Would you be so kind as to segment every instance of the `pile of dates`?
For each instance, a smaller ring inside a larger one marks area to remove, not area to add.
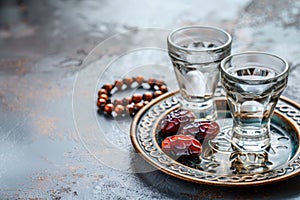
[[[212,139],[219,133],[220,129],[219,125],[213,121],[195,121],[196,117],[194,113],[191,111],[183,109],[178,109],[168,114],[160,123],[160,135],[163,139],[161,146],[163,151],[168,155],[175,159],[179,158],[183,156],[185,157],[198,156],[202,153],[202,145],[204,141],[207,141]]]

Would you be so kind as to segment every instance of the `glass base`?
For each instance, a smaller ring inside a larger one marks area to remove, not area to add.
[[[232,137],[232,141],[231,142],[232,146],[236,148],[236,149],[240,151],[257,152],[263,151],[269,147],[270,145],[270,140],[267,136],[267,138],[261,138],[247,139],[235,137]]]
[[[232,130],[232,126],[225,126],[227,127],[223,127],[221,132],[214,140],[210,141],[210,146],[214,148],[215,150],[226,153],[235,151],[248,152],[267,152],[270,147],[270,137],[263,137],[251,138],[251,139],[244,137],[238,137],[241,135],[235,134],[234,134]]]
[[[181,97],[178,97],[178,99],[180,103],[180,107],[184,109],[191,110],[195,114],[197,119],[195,120],[204,120],[215,121],[218,117],[216,106],[214,99],[210,99],[203,102],[194,102],[188,101]]]
[[[230,123],[228,119],[224,119],[223,122],[228,125],[223,126],[221,132],[212,140],[206,141],[208,145],[204,147],[204,151],[201,156],[202,162],[202,167],[207,166],[215,166],[213,171],[218,174],[226,173],[222,170],[228,169],[234,174],[251,174],[266,171],[277,166],[284,164],[287,161],[285,160],[290,158],[290,154],[287,153],[292,144],[289,144],[290,140],[283,136],[282,129],[275,126],[273,128],[272,136],[272,140],[267,147],[260,151],[253,151],[253,148],[257,149],[257,145],[264,146],[263,140],[262,143],[258,142],[248,143],[249,147],[245,149],[242,145],[246,143],[242,144],[241,145],[240,141],[235,143],[233,137],[232,125],[229,125]],[[208,171],[213,169],[207,168]]]
[[[232,139],[231,143],[233,147],[240,151],[259,152],[263,151],[269,147],[270,145],[270,136],[269,131],[268,124],[266,124],[262,127],[250,126],[243,127],[237,126],[233,128],[232,133]]]

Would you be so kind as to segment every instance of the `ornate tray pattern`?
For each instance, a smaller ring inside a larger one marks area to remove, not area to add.
[[[300,121],[300,106],[296,103],[282,96],[275,109],[275,112],[279,119],[283,120],[283,128],[291,141],[293,147],[286,150],[290,152],[290,157],[285,163],[260,172],[237,174],[229,173],[219,174],[208,171],[196,169],[185,165],[174,160],[164,153],[160,148],[157,135],[157,128],[161,119],[168,113],[180,107],[176,96],[178,92],[171,92],[164,95],[152,102],[141,110],[134,119],[131,125],[131,140],[134,147],[139,154],[148,162],[158,169],[168,174],[185,180],[203,184],[208,184],[222,186],[246,186],[266,184],[284,180],[297,175],[300,173],[300,156],[299,143],[300,133],[299,129]],[[219,88],[218,89],[215,96],[220,105],[224,106],[225,99],[223,90]]]

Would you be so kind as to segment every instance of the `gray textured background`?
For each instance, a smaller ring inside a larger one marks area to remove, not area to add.
[[[300,181],[299,177],[271,185],[251,188],[224,188],[188,183],[166,175],[158,171],[153,171],[146,173],[129,173],[114,169],[98,161],[84,146],[75,128],[72,109],[72,93],[76,75],[82,68],[83,60],[96,45],[115,34],[135,29],[141,29],[154,27],[171,30],[180,26],[202,24],[218,26],[228,30],[233,36],[233,52],[248,50],[257,50],[270,51],[284,57],[292,67],[288,87],[283,95],[300,104],[300,86],[299,82],[300,64],[300,0],[276,1],[272,0],[250,1],[232,0],[216,1],[168,1],[102,0],[96,1],[70,0],[52,1],[48,0],[38,1],[29,0],[9,1],[0,0],[0,195],[0,199],[199,199],[300,199]],[[126,41],[116,41],[114,47],[122,43],[126,44]]]

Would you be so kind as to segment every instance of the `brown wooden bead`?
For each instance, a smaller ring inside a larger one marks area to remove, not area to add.
[[[120,90],[122,87],[124,83],[123,80],[118,80],[116,81],[115,82],[115,86]]]
[[[149,78],[147,82],[148,82],[149,86],[153,88],[156,84],[156,80],[152,78]]]
[[[98,98],[97,105],[99,108],[103,108],[101,107],[104,106],[106,104],[106,100],[101,98],[99,100]]]
[[[169,92],[168,91],[168,89],[166,85],[161,85],[159,88],[159,90],[163,93]]]
[[[143,101],[143,104],[146,105],[150,103],[149,101]]]
[[[125,110],[124,106],[120,105],[117,105],[114,110],[117,116],[120,116],[124,111]]]
[[[142,84],[144,81],[144,77],[142,76],[137,76],[135,79],[138,84]]]
[[[108,95],[108,94],[107,90],[102,88],[102,90],[101,88],[98,92],[98,96],[99,98],[101,94],[105,94]]]
[[[154,96],[157,97],[163,94],[162,93],[160,90],[158,90],[154,92]]]
[[[165,82],[161,80],[156,80],[156,85],[159,87],[166,84],[163,83]]]
[[[111,113],[114,109],[114,105],[112,104],[107,104],[104,106],[104,110],[107,114],[111,114]]]
[[[113,89],[113,85],[111,84],[105,84],[104,86],[103,84],[103,89],[106,89],[109,94],[112,89]]]
[[[108,95],[104,94],[102,94],[99,96],[99,100],[100,98],[103,99],[108,100]]]
[[[128,86],[130,86],[134,81],[134,79],[130,77],[126,77],[123,79],[125,84]]]
[[[137,111],[141,109],[144,105],[142,102],[138,102],[140,103],[136,103],[134,106],[134,109]]]
[[[132,104],[128,104],[127,106],[126,104],[126,111],[130,114],[132,114],[134,111],[134,106]]]
[[[153,94],[150,92],[145,92],[143,95],[143,100],[146,101],[151,101],[153,97]]]
[[[137,103],[141,101],[143,97],[141,96],[143,95],[136,93],[138,94],[134,94],[132,97],[132,101],[135,103]]]

